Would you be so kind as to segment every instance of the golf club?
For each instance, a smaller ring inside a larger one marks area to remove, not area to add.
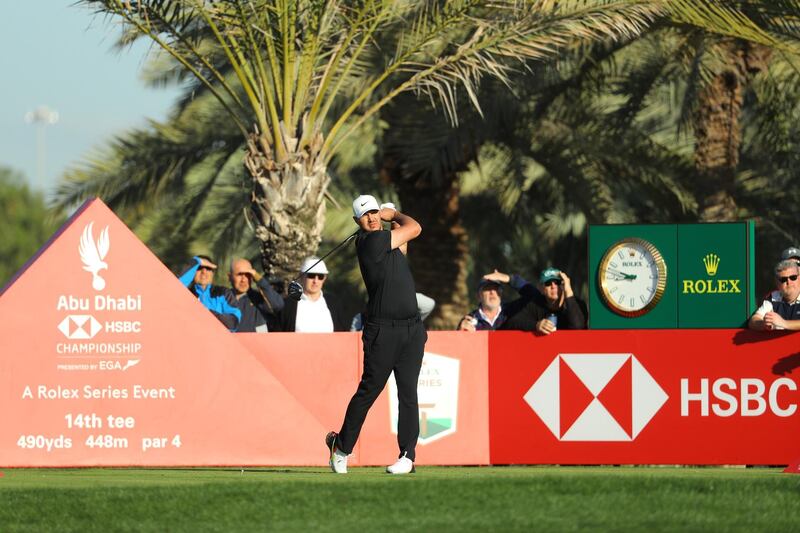
[[[287,293],[289,297],[296,301],[299,301],[303,293],[303,287],[297,281],[300,277],[308,273],[312,268],[346,244],[357,235],[359,230],[358,229],[334,248],[323,256],[303,272],[302,272],[294,279],[290,282],[287,289]]]

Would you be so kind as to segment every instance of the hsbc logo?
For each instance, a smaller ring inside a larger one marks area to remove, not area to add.
[[[91,315],[69,315],[59,323],[58,328],[66,338],[76,340],[91,339],[102,329],[102,325]]]
[[[633,354],[559,354],[524,395],[524,400],[559,441],[633,441],[665,403],[669,397]]]

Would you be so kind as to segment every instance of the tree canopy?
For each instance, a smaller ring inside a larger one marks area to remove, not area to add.
[[[42,192],[30,190],[22,174],[6,167],[0,167],[0,230],[0,287],[5,285],[11,278],[35,253],[47,240],[63,221],[63,217],[48,211]]]

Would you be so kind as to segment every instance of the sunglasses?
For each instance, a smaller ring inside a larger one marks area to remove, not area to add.
[[[198,271],[208,271],[213,272],[217,269],[206,266],[200,266],[199,268],[198,266]]]
[[[306,275],[308,279],[315,279],[324,280],[326,276],[327,275],[323,274],[310,273]]]
[[[562,284],[561,280],[549,280],[543,284],[545,285],[543,286],[548,287],[552,285],[556,285],[560,286]]]
[[[778,277],[778,280],[782,283],[787,283],[790,279],[791,281],[795,281],[798,279],[798,275],[796,274],[794,275],[786,276],[782,277]]]

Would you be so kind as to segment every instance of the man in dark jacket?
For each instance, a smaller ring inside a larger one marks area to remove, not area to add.
[[[479,304],[478,307],[462,318],[459,323],[457,329],[461,331],[474,331],[493,330],[497,329],[507,320],[510,309],[507,304],[503,304],[502,300],[503,290],[502,284],[498,281],[483,278],[478,282],[477,295]]]
[[[179,279],[217,319],[221,322],[231,331],[236,331],[241,317],[241,312],[236,306],[230,291],[226,288],[214,285],[212,283],[217,266],[206,255],[199,255],[192,258],[190,265],[184,269]]]
[[[267,279],[254,270],[249,260],[240,258],[232,261],[228,275],[231,285],[231,292],[235,300],[237,308],[241,311],[242,315],[237,332],[266,332],[270,330],[267,325],[268,321],[274,324],[278,315],[283,308],[284,304],[282,297],[276,292]],[[255,289],[251,284],[255,280]]]
[[[555,268],[546,268],[540,275],[538,288],[534,287],[518,275],[511,276],[496,271],[483,277],[487,279],[511,284],[523,297],[515,302],[519,306],[508,312],[508,319],[497,329],[530,331],[542,335],[548,335],[559,329],[586,329],[586,321],[579,303],[574,295],[569,277],[563,272]]]
[[[324,332],[349,331],[349,323],[342,313],[335,297],[329,293],[323,294],[323,287],[329,273],[324,262],[313,256],[306,259],[301,267],[301,272],[309,271],[300,277],[300,282],[303,287],[303,294],[298,302],[291,298],[285,298],[283,309],[280,315],[280,330],[286,332]]]

